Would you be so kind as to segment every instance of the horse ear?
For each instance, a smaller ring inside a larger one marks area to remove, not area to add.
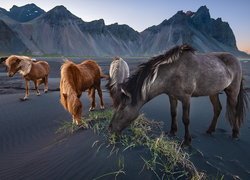
[[[21,71],[20,72],[23,76],[27,75],[30,71],[32,66],[32,61],[30,60],[19,58],[18,57],[17,62],[19,62],[19,66],[17,67],[20,67]]]

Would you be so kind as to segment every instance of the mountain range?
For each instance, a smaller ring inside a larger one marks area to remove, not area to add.
[[[245,52],[239,51],[236,45],[236,40],[232,30],[227,22],[223,22],[221,18],[214,19],[210,17],[209,9],[206,6],[202,6],[195,12],[188,11],[188,12],[179,11],[169,19],[164,20],[161,24],[150,27],[139,33],[127,25],[122,25],[116,24],[106,25],[103,19],[87,22],[74,15],[63,6],[57,6],[47,12],[38,7],[34,4],[28,4],[21,7],[13,6],[10,11],[0,8],[0,54],[22,54],[45,55],[88,56],[153,56],[164,52],[173,46],[187,43],[191,45],[200,52],[221,51],[228,51],[239,57],[243,57],[248,56]]]

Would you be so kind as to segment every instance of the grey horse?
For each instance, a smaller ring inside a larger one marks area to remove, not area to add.
[[[106,86],[110,93],[110,95],[113,101],[113,106],[116,107],[118,106],[121,96],[121,88],[120,84],[124,83],[125,81],[129,76],[129,67],[127,63],[120,57],[115,57],[112,62],[110,66],[109,73],[110,78]]]
[[[110,131],[118,134],[134,120],[138,117],[140,108],[153,98],[161,94],[168,94],[170,99],[172,121],[170,133],[174,135],[177,131],[177,121],[176,117],[177,113],[176,109],[178,100],[182,102],[183,113],[182,118],[185,127],[184,144],[190,145],[191,141],[189,130],[190,97],[209,96],[214,110],[214,116],[210,125],[206,133],[211,133],[215,131],[218,118],[222,108],[219,99],[219,94],[221,91],[225,91],[227,98],[227,118],[232,128],[232,137],[237,138],[239,134],[239,129],[243,122],[247,105],[248,96],[244,90],[242,81],[243,79],[241,64],[237,58],[230,54],[225,52],[218,52],[203,54],[196,54],[194,49],[185,43],[184,45],[174,47],[165,53],[156,57],[154,57],[147,62],[140,65],[138,69],[126,82],[122,84],[122,92],[121,99],[115,111],[109,126]]]

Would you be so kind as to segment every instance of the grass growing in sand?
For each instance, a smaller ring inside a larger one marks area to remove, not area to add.
[[[91,112],[88,117],[83,120],[83,124],[80,126],[72,125],[72,122],[65,122],[62,127],[59,128],[57,132],[64,133],[73,133],[78,130],[83,128],[86,129],[92,129],[95,133],[100,134],[105,137],[108,141],[108,145],[111,149],[110,155],[115,153],[122,152],[137,147],[141,147],[150,153],[150,156],[144,157],[141,155],[141,159],[144,164],[141,171],[145,169],[152,171],[158,179],[177,179],[181,178],[188,179],[202,179],[206,176],[202,173],[198,172],[193,164],[189,159],[189,154],[183,151],[180,143],[174,140],[170,140],[164,133],[162,129],[164,123],[153,121],[146,119],[144,115],[140,115],[127,129],[121,136],[117,137],[114,134],[110,135],[107,130],[107,128],[112,117],[113,112],[110,110],[105,111],[101,111]],[[125,174],[124,165],[117,171],[108,173],[96,178],[97,179],[108,176],[112,175],[116,177],[121,174]],[[98,144],[101,142],[97,141],[93,143],[93,147],[98,145],[97,152],[104,146],[105,143]]]

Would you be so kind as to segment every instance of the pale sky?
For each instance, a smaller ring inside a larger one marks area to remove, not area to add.
[[[160,24],[163,20],[171,18],[178,10],[189,11],[187,10],[196,11],[201,6],[206,5],[210,12],[211,17],[215,19],[221,17],[223,21],[228,22],[236,37],[237,45],[239,49],[250,53],[250,0],[52,0],[54,1],[36,0],[31,1],[29,0],[1,0],[0,7],[4,8],[8,11],[13,5],[22,6],[30,3],[34,3],[41,8],[47,11],[58,5],[64,5],[70,12],[88,22],[93,20],[104,19],[106,25],[118,22],[120,24],[126,24],[140,32],[151,26]]]

